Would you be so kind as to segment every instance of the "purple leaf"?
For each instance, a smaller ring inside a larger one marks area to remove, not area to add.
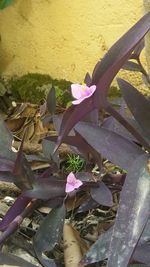
[[[121,125],[114,117],[111,116],[106,119],[104,121],[102,125],[102,127],[112,131],[126,138],[127,139],[131,140],[129,141],[133,141],[137,142],[137,141],[126,128]],[[127,120],[128,120],[130,119],[124,118]],[[129,121],[130,123],[132,122],[130,121]],[[135,128],[135,125],[134,126]]]
[[[131,61],[127,61],[122,67],[123,69],[131,71],[135,71],[142,72],[142,69],[140,65],[136,63]]]
[[[140,245],[144,243],[149,241],[150,239],[150,218],[149,218],[146,224],[143,232],[138,243],[138,245]]]
[[[87,114],[96,108],[107,108],[108,103],[106,98],[108,90],[113,79],[119,70],[126,61],[130,56],[132,52],[139,43],[144,36],[148,31],[150,27],[150,13],[148,13],[140,19],[130,30],[117,41],[107,53],[101,61],[101,62],[97,64],[94,70],[92,80],[92,84],[94,84],[98,87],[92,97],[86,99],[80,104],[75,106],[71,106],[64,114],[60,130],[56,150],[63,141],[64,137],[67,135],[77,122],[78,122]]]
[[[66,183],[65,181],[59,180],[55,177],[50,177],[48,178],[38,178],[34,181],[33,188],[32,190],[28,190],[24,192],[24,195],[28,197],[33,198],[47,200],[52,199],[58,197],[63,197],[66,195],[65,191],[65,187]]]
[[[56,98],[55,89],[56,88],[52,87],[49,92],[47,98],[47,103],[48,111],[52,114],[56,113],[55,112],[56,106]]]
[[[132,257],[135,261],[140,262],[146,264],[150,264],[150,243],[147,243],[143,244],[139,246],[136,247],[135,252],[134,252]]]
[[[118,83],[124,98],[131,112],[139,124],[142,128],[145,133],[149,138],[150,134],[150,102],[134,87],[123,79],[118,79]]]
[[[0,156],[0,172],[12,172],[12,171],[14,167],[14,161],[4,158]]]
[[[25,135],[24,136],[21,143],[19,150],[17,154],[17,157],[15,161],[14,166],[12,173],[15,178],[15,184],[22,190],[26,189],[30,189],[32,188],[32,184],[34,177],[34,175],[28,162],[24,156],[23,153],[23,146]]]
[[[100,124],[99,123],[99,114],[98,109],[94,109],[94,110],[87,114],[83,119],[83,121],[88,122],[90,122],[96,125]]]
[[[133,59],[134,59],[138,60],[140,56],[141,52],[143,49],[145,45],[144,38],[143,38],[135,48],[133,52],[134,53],[132,53],[130,58]]]
[[[46,217],[40,226],[34,238],[34,248],[37,256],[41,263],[45,266],[49,266],[47,265],[49,262],[49,264],[52,263],[52,266],[55,265],[54,261],[50,259],[43,255],[45,251],[51,251],[60,240],[62,234],[65,217],[65,209],[64,205],[61,206],[52,210]],[[45,265],[45,261],[47,264]]]
[[[145,265],[141,264],[129,264],[128,267],[150,267],[150,265],[147,265],[143,264]]]
[[[94,243],[83,257],[80,262],[81,266],[89,265],[90,264],[101,261],[105,260],[108,256],[108,252],[110,241],[112,234],[112,227],[106,232],[101,234],[96,242]]]
[[[99,236],[98,240],[94,243],[83,257],[81,261],[81,265],[85,265],[101,261],[106,260],[104,259],[108,258],[108,252],[110,243],[113,230],[113,227],[112,227],[104,233]],[[148,241],[150,237],[150,220],[148,220],[148,221],[138,243],[138,245],[137,247],[144,242]]]
[[[131,163],[131,167],[127,175],[121,194],[120,198],[120,202],[114,227],[111,241],[110,245],[108,261],[108,267],[126,267],[131,257],[135,247],[140,237],[147,222],[149,217],[150,205],[150,174],[147,166],[149,155],[144,154]]]
[[[9,253],[4,253],[0,252],[0,260],[1,266],[12,266],[16,267],[14,266],[21,267],[35,267],[38,265],[34,265],[27,261],[17,256],[13,255]]]
[[[14,183],[15,181],[15,177],[9,172],[3,171],[5,172],[0,171],[0,181],[9,182]]]
[[[14,203],[9,209],[0,223],[0,231],[4,231],[13,220],[22,212],[31,200],[31,198],[20,195],[15,201]]]
[[[45,139],[43,140],[42,141],[42,150],[45,157],[50,160],[53,160],[57,165],[59,168],[60,164],[59,156],[58,152],[55,152],[55,155],[53,152],[55,147],[55,143],[49,140],[49,141]]]
[[[99,83],[99,81],[102,77],[107,79],[107,82],[113,79],[116,74],[122,66],[130,56],[132,52],[135,48],[140,42],[148,31],[150,27],[150,12],[149,12],[145,15],[131,28],[110,48],[104,57],[96,68],[96,72],[95,70],[92,77],[92,83],[97,85],[98,83],[101,84],[101,82]],[[99,90],[101,90],[100,87],[99,85]]]
[[[112,195],[110,190],[108,188],[103,182],[99,182],[98,184],[99,186],[95,188],[91,188],[91,192],[90,190],[91,196],[92,198],[101,205],[111,207],[113,203],[112,199]]]
[[[76,125],[75,129],[80,133],[89,145],[93,147],[98,153],[102,154],[102,158],[103,157],[107,159],[116,165],[118,165],[122,168],[126,170],[128,170],[130,167],[133,160],[144,153],[141,148],[134,143],[115,133],[106,129],[95,126],[82,122],[81,122]]]
[[[85,99],[83,102],[78,105],[73,105],[66,110],[63,116],[63,117],[62,121],[58,138],[57,143],[57,145],[55,149],[56,150],[63,141],[64,137],[67,136],[70,131],[74,126],[74,125],[82,119],[87,114],[91,112],[94,108],[94,104],[92,98],[92,97]]]
[[[84,79],[84,83],[88,86],[92,85],[91,84],[92,79],[91,78],[90,74],[87,72]]]
[[[63,203],[64,199],[64,197],[56,197],[58,198],[51,199],[46,202],[46,206],[48,206],[50,208],[55,208],[59,206]]]
[[[81,207],[79,207],[77,212],[79,213],[89,211],[90,209],[94,209],[98,207],[100,205],[95,201],[92,199],[94,198],[89,197],[84,203],[79,206]]]
[[[99,168],[101,168],[101,158],[100,156],[94,148],[93,150],[93,147],[89,145],[86,141],[80,134],[76,132],[75,134],[77,135],[73,136],[69,136],[71,135],[65,137],[63,141],[63,143],[65,143],[71,146],[71,148],[72,148],[76,147],[80,153],[86,158],[88,158],[88,156],[90,153],[93,157],[96,163],[98,164]],[[57,138],[57,136],[49,136],[44,139],[49,140],[56,142]]]

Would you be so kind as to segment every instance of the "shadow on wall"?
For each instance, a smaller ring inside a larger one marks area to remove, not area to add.
[[[15,57],[15,55],[13,55],[9,53],[7,53],[9,52],[5,50],[2,45],[2,40],[0,40],[0,73],[1,75],[3,71],[4,72],[10,64],[11,64]]]
[[[19,3],[18,9],[18,13],[19,13],[23,20],[28,21],[29,21],[30,14],[31,14],[33,9],[32,8],[32,1],[30,0],[17,0]]]
[[[6,72],[4,71],[7,70],[8,66],[12,63],[15,58],[15,55],[11,53],[7,52],[9,51],[3,47],[3,39],[1,35],[0,38],[0,69],[0,73]],[[17,2],[19,3],[18,10],[18,14],[21,16],[22,20],[22,21],[29,22],[29,18],[32,11],[32,1],[30,0],[13,0],[13,2],[11,4],[12,6],[16,4]],[[6,11],[7,13],[7,10]]]

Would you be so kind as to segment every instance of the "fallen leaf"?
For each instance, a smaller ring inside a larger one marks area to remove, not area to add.
[[[85,248],[83,252],[83,246],[79,235],[77,231],[78,230],[75,230],[71,224],[66,224],[68,223],[64,224],[63,234],[64,240],[64,255],[65,267],[78,267],[78,265],[82,257],[83,253],[85,250]]]

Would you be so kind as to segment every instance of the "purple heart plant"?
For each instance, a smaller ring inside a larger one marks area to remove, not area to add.
[[[76,212],[82,212],[100,206],[112,207],[112,194],[105,181],[107,176],[115,183],[118,178],[122,185],[119,204],[114,224],[110,229],[100,236],[83,257],[80,262],[80,266],[107,260],[107,267],[114,267],[139,266],[134,263],[140,263],[140,266],[150,266],[150,257],[148,252],[150,247],[150,134],[150,99],[146,97],[127,81],[117,78],[118,83],[122,96],[119,107],[115,108],[108,98],[108,92],[113,80],[121,68],[137,71],[141,72],[147,84],[149,85],[149,78],[140,60],[140,54],[143,47],[143,38],[150,28],[150,13],[147,13],[126,33],[110,48],[102,60],[97,63],[91,76],[87,73],[83,85],[72,84],[71,91],[74,99],[71,105],[62,116],[54,115],[55,105],[55,93],[53,87],[48,96],[47,106],[56,129],[59,133],[58,136],[48,136],[42,141],[44,158],[49,162],[54,161],[55,165],[51,164],[49,168],[41,174],[35,174],[30,167],[27,156],[23,154],[24,137],[18,153],[12,152],[12,145],[13,137],[6,127],[3,121],[0,121],[1,138],[0,143],[0,181],[12,182],[21,189],[21,193],[0,223],[0,241],[1,247],[10,235],[16,231],[24,218],[30,214],[41,205],[46,205],[53,209],[45,218],[33,238],[33,246],[37,257],[43,266],[56,266],[54,261],[46,256],[45,252],[51,251],[60,240],[67,209],[66,203],[67,199],[85,194],[87,196],[86,201],[79,206]],[[65,142],[74,152],[85,158],[87,164],[85,172],[71,173],[66,177],[61,172],[60,177],[54,175],[59,164],[58,147]],[[118,176],[114,174],[103,173],[103,165],[106,160],[121,170]],[[93,173],[93,164],[99,169],[99,180]],[[128,107],[129,113],[125,112]]]

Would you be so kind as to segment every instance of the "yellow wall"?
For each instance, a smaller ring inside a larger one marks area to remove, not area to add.
[[[97,60],[102,57],[109,47],[128,29],[141,17],[143,13],[142,0],[88,0],[14,0],[12,5],[0,12],[0,33],[1,37],[0,46],[0,70],[3,75],[20,75],[29,72],[33,72],[48,73],[54,77],[59,78],[63,78],[78,82],[81,82],[87,70],[91,72]]]

